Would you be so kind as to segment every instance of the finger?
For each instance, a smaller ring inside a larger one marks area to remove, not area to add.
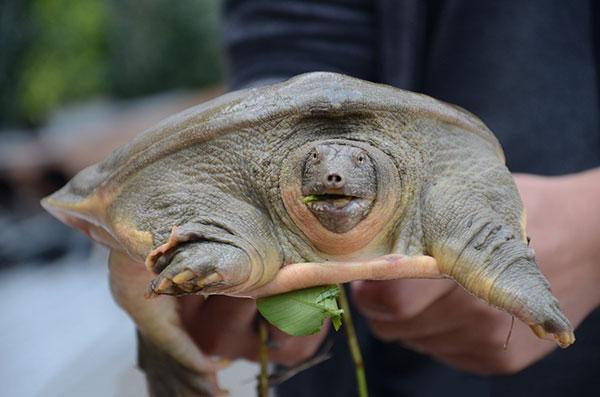
[[[199,305],[196,303],[197,310],[183,310],[182,314],[186,328],[203,351],[211,355],[215,355],[233,359],[240,358],[251,359],[255,357],[260,341],[255,329],[255,319],[257,312],[254,300],[245,299],[222,296],[212,296]],[[189,305],[190,299],[181,301],[185,305]]]
[[[387,340],[397,340],[416,350],[435,355],[448,354],[458,354],[471,351],[475,345],[479,353],[484,353],[502,351],[510,326],[511,321],[510,316],[478,300],[460,288],[455,288],[451,292],[428,307],[416,316],[407,321],[401,323],[381,322],[376,321],[371,324],[375,333]]]
[[[283,293],[299,289],[328,284],[338,284],[358,280],[385,280],[405,278],[441,278],[435,259],[428,256],[406,256],[393,254],[379,257],[368,261],[346,262],[300,263],[287,265],[282,268],[270,283],[246,294],[253,297],[261,297]]]
[[[186,327],[194,339],[205,353],[232,359],[243,358],[252,361],[258,361],[260,340],[256,330],[257,312],[254,300],[228,297],[224,296],[214,296],[203,302],[197,296],[181,298],[182,306],[181,313]],[[269,361],[277,363],[292,366],[308,359],[315,353],[327,333],[329,327],[326,323],[318,334],[301,337],[293,337],[271,326],[270,331],[270,341],[272,346],[269,350]]]
[[[352,282],[352,292],[355,304],[360,312],[371,321],[379,321],[397,323],[403,323],[413,318],[456,288],[456,283],[450,280],[441,279],[437,280],[414,280],[367,281]]]
[[[474,338],[469,349],[441,351],[435,353],[436,358],[448,365],[482,375],[498,374],[503,375],[515,373],[525,368],[556,348],[555,344],[536,339],[525,324],[516,321],[509,346],[505,349],[501,348],[489,349],[482,348],[483,344],[477,337],[480,333],[470,336]]]
[[[427,335],[400,339],[401,343],[405,346],[416,351],[435,356],[452,355],[458,355],[478,350],[477,354],[493,354],[503,351],[504,337],[495,338],[492,333],[496,332],[493,326],[486,324],[476,326],[472,324],[464,323],[456,324],[446,323],[436,333]],[[506,318],[502,328],[504,332],[504,336],[508,333],[510,325],[510,318]]]
[[[370,322],[371,326],[380,337],[386,340],[406,340],[443,334],[459,327],[471,325],[475,327],[477,323],[483,323],[487,321],[487,312],[493,309],[468,294],[461,288],[455,287],[450,290],[448,294],[442,295],[430,305],[414,316],[408,318],[403,321],[397,321],[374,320]]]
[[[329,330],[330,325],[327,321],[317,334],[306,336],[291,336],[281,331],[274,327],[270,327],[270,335],[272,346],[269,352],[269,357],[270,361],[290,367],[301,363],[309,359],[314,355],[325,338]]]

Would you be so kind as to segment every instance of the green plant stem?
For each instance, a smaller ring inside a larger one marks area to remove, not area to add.
[[[266,320],[261,316],[259,323],[259,327],[260,347],[259,351],[260,369],[260,373],[258,387],[258,397],[268,397],[269,392],[268,375],[268,365],[269,361],[268,356],[268,325]]]
[[[368,397],[368,391],[363,361],[359,346],[358,341],[353,323],[348,300],[342,285],[339,285],[339,302],[343,312],[343,322],[346,329],[346,333],[350,351],[355,367],[358,392],[359,397]]]

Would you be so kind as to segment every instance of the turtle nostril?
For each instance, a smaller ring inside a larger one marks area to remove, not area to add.
[[[343,184],[343,180],[342,176],[336,173],[330,173],[332,174],[328,174],[326,179],[328,183],[329,184],[334,186],[335,187],[339,187]]]

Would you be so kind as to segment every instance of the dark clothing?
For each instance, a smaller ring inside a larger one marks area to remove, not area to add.
[[[592,1],[575,0],[569,1],[384,0],[276,1],[229,1],[226,6],[225,44],[228,50],[234,88],[287,78],[303,72],[319,70],[334,71],[423,93],[463,107],[483,119],[503,144],[510,171],[552,175],[571,173],[600,165],[600,137],[597,64],[600,16],[599,7]],[[527,396],[600,395],[600,312],[597,308],[576,331],[577,342],[567,350],[558,350],[515,376],[480,377],[454,370],[428,357],[403,349],[397,344],[384,344],[371,336],[363,319],[357,323],[366,360],[369,386],[372,396]],[[336,336],[336,354],[333,359],[292,379],[279,388],[281,396],[350,396],[355,394],[353,369],[341,334]]]

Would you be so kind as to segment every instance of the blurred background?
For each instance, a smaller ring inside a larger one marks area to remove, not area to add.
[[[221,93],[223,70],[219,39],[219,2],[208,0],[1,0],[0,5],[0,314],[0,349],[4,352],[0,364],[1,394],[9,396],[146,396],[142,375],[135,366],[134,326],[111,299],[107,281],[106,252],[44,213],[39,205],[40,198],[60,187],[79,170],[103,158],[114,149],[163,118]],[[254,367],[242,362],[225,372],[223,383],[236,395],[252,395]]]

